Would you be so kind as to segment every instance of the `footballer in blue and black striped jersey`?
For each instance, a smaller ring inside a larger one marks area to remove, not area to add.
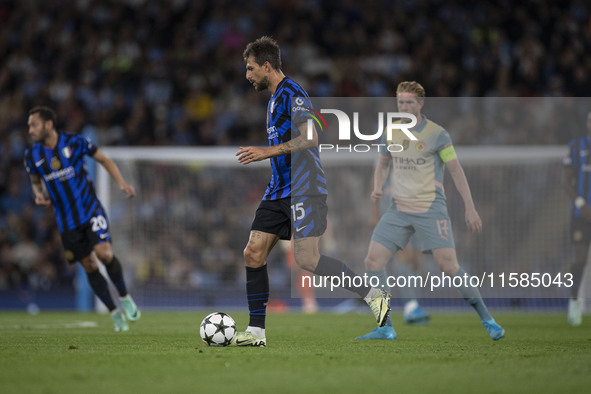
[[[240,163],[244,165],[258,161],[271,159],[272,176],[252,223],[249,240],[244,251],[246,270],[246,289],[249,311],[249,324],[245,332],[237,332],[232,345],[266,347],[265,326],[267,305],[269,298],[269,281],[266,260],[270,252],[280,239],[288,240],[294,236],[294,260],[300,268],[321,276],[338,276],[361,280],[346,264],[336,259],[320,254],[319,241],[327,226],[327,191],[325,175],[320,163],[317,134],[312,130],[308,134],[306,117],[297,105],[292,107],[293,102],[300,103],[299,107],[311,108],[309,97],[303,88],[282,73],[280,49],[275,39],[264,36],[248,44],[243,54],[246,65],[246,78],[257,91],[269,90],[271,94],[267,107],[266,129],[268,142],[268,147],[249,146],[240,148],[236,154]],[[379,325],[385,324],[389,311],[389,295],[384,291],[372,288],[363,282],[359,287],[343,284],[342,287],[363,297],[372,309]]]
[[[575,197],[581,197],[586,202],[591,201],[591,135],[585,135],[585,136],[574,139],[569,142],[569,152],[562,163],[572,171],[572,185],[576,191]],[[573,217],[582,217],[582,208],[587,204],[577,204],[574,197],[571,202],[571,213]],[[591,241],[591,232],[588,236],[587,242]]]
[[[111,239],[108,220],[105,211],[97,197],[93,184],[87,172],[84,159],[88,155],[101,164],[116,181],[129,198],[135,195],[134,187],[126,183],[114,162],[103,154],[89,139],[74,134],[60,133],[55,129],[56,113],[48,107],[35,107],[29,111],[28,128],[35,145],[25,151],[25,165],[31,182],[36,204],[43,206],[53,205],[56,219],[65,251],[65,256],[69,263],[79,262],[86,272],[89,283],[96,295],[110,311],[116,331],[127,331],[129,327],[125,319],[132,321],[138,320],[141,314],[135,303],[127,291],[120,262],[113,254],[110,243]],[[116,306],[110,294],[106,280],[99,270],[98,261],[104,264],[109,277],[119,293],[122,313]]]
[[[44,147],[41,143],[37,143],[25,152],[25,166],[29,174],[41,177],[45,184],[46,189],[55,211],[57,224],[61,234],[69,230],[73,230],[85,223],[89,222],[92,217],[99,215],[104,215],[104,211],[96,195],[95,190],[86,170],[84,159],[86,155],[93,156],[98,148],[87,138],[77,135],[65,133],[59,133],[56,147]],[[111,238],[107,234],[103,240],[107,241]]]
[[[573,284],[570,289],[570,296],[568,308],[568,322],[575,327],[582,323],[582,306],[578,297],[589,253],[589,248],[591,244],[591,118],[591,112],[588,112],[586,121],[587,133],[583,136],[574,139],[569,142],[569,153],[563,158],[564,170],[563,177],[565,190],[571,200],[570,207],[570,237],[574,247],[574,260],[568,265],[568,271],[572,276]]]
[[[304,150],[293,152],[289,155],[284,155],[271,158],[272,177],[264,196],[263,200],[272,200],[300,196],[320,196],[327,195],[326,180],[321,164],[317,147],[311,147]],[[286,76],[279,84],[269,101],[267,107],[267,120],[266,125],[269,146],[276,146],[299,136],[300,132],[298,126],[305,123],[307,118],[301,115],[303,111],[292,112],[292,102],[300,98],[304,102],[303,107],[312,108],[308,95],[301,86]]]

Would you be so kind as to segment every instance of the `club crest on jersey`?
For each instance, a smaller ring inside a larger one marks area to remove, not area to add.
[[[65,158],[69,159],[71,157],[72,153],[71,148],[69,146],[62,148],[62,154]]]
[[[53,157],[51,161],[50,165],[53,170],[58,170],[61,168],[61,164],[60,160],[56,157]]]
[[[415,147],[417,151],[421,152],[425,150],[426,146],[426,144],[424,142],[420,141],[416,143]]]

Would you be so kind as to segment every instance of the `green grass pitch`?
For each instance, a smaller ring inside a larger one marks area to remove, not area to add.
[[[209,312],[145,312],[127,333],[113,333],[111,319],[107,315],[64,313],[42,313],[36,316],[5,312],[0,314],[0,384],[2,393],[244,393],[447,393],[587,393],[591,388],[591,318],[578,327],[569,327],[564,314],[495,313],[496,320],[507,330],[506,337],[498,342],[492,341],[473,313],[435,314],[428,326],[403,326],[400,314],[393,315],[398,337],[396,341],[357,341],[353,338],[372,329],[372,316],[359,314],[331,315],[272,314],[267,317],[267,348],[210,348],[201,343],[198,332],[200,321]],[[246,327],[247,314],[229,311],[242,330]]]

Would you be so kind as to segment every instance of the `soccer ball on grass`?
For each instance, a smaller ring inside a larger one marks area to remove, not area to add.
[[[206,316],[203,320],[200,326],[200,335],[203,342],[208,346],[222,347],[230,345],[236,333],[236,327],[235,322],[232,317],[225,313],[221,312],[215,312]]]

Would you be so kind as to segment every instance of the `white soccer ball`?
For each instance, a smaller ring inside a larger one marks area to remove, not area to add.
[[[228,346],[232,341],[236,334],[236,327],[235,322],[232,317],[225,313],[221,312],[215,312],[206,316],[203,320],[200,326],[200,335],[203,342],[208,346],[214,346],[219,347]]]

